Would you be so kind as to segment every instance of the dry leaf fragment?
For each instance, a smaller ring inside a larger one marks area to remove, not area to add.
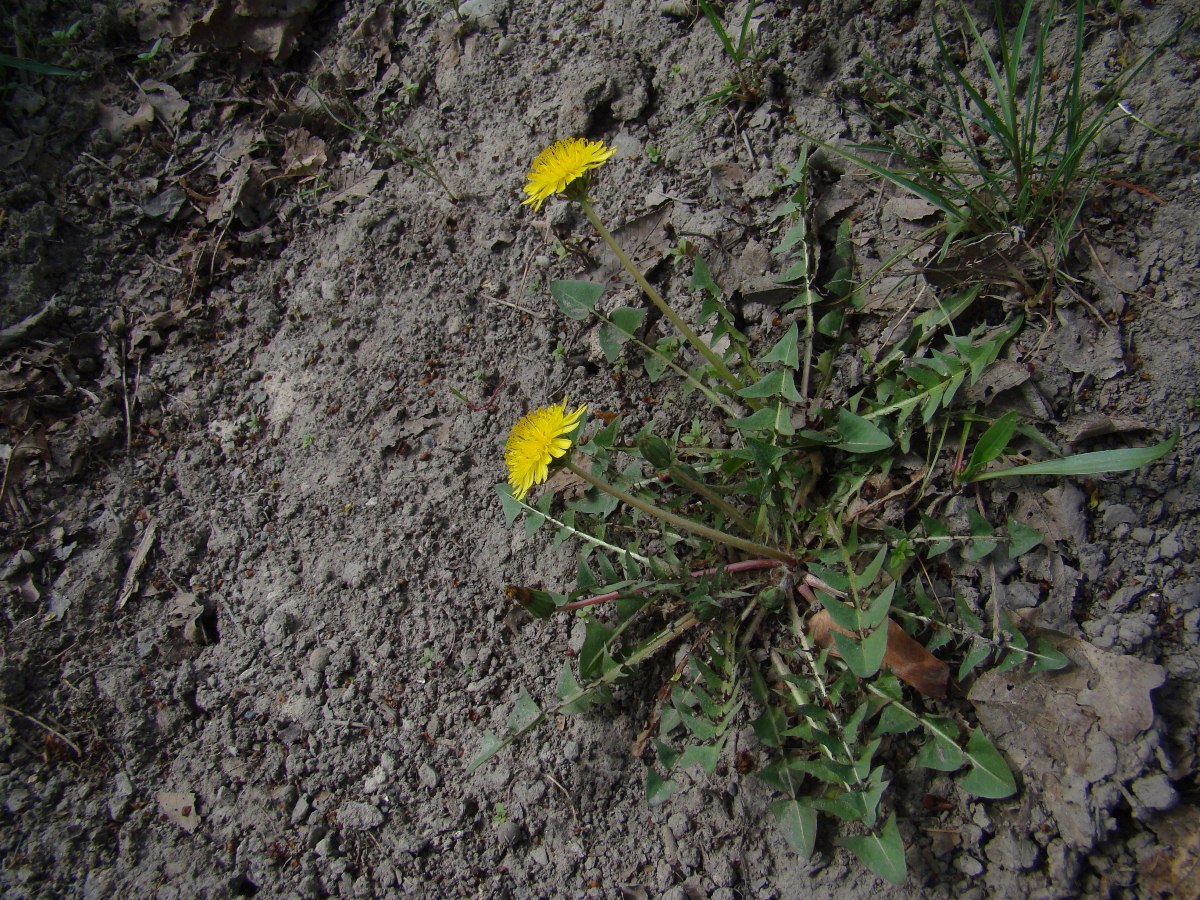
[[[168,614],[170,626],[181,628],[184,639],[192,644],[208,644],[208,637],[200,620],[206,612],[204,605],[199,601],[195,593],[179,590],[174,597]]]
[[[671,243],[668,230],[674,207],[674,202],[668,202],[638,216],[615,229],[614,234],[618,243],[633,260],[645,271],[659,264]],[[597,281],[608,282],[610,278],[623,270],[623,266],[612,251],[605,246],[599,246],[594,250],[598,265],[589,271],[589,277]]]
[[[1041,733],[1055,744],[1072,731],[1064,722],[1070,711],[1078,706],[1090,721],[1098,720],[1104,732],[1118,744],[1128,744],[1154,723],[1154,709],[1150,694],[1165,681],[1165,669],[1130,656],[1103,650],[1085,641],[1051,633],[1046,638],[1070,659],[1074,666],[1070,669],[1055,673],[987,672],[977,680],[969,695],[989,732],[997,735],[1019,729],[1029,733]],[[1012,711],[1013,720],[989,722],[1004,710]]]
[[[583,478],[566,469],[561,469],[550,477],[546,484],[546,489],[553,494],[560,496],[564,499],[575,499],[586,493],[590,486]],[[590,471],[590,461],[585,460],[585,465]]]
[[[1089,319],[1077,316],[1064,306],[1057,309],[1060,326],[1054,334],[1054,343],[1064,367],[1077,374],[1090,375],[1101,381],[1112,379],[1125,371],[1124,350],[1119,329],[1106,325],[1102,328]]]
[[[282,61],[292,52],[308,18],[318,4],[317,0],[290,0],[280,3],[269,0],[218,0],[206,14],[190,27],[189,36],[196,44],[208,44],[221,49],[239,48],[244,52],[274,62]]]
[[[1031,376],[1029,369],[1023,364],[1010,360],[1001,359],[993,362],[982,374],[978,382],[968,387],[966,393],[970,401],[987,403],[1000,394],[1027,382]]]
[[[146,130],[154,120],[154,110],[150,102],[142,102],[135,113],[131,115],[118,107],[110,106],[102,103],[98,104],[98,121],[101,128],[107,131],[116,139],[122,138],[132,130]]]
[[[184,117],[190,107],[189,102],[172,86],[163,82],[152,80],[148,80],[140,85],[145,100],[152,107],[157,118],[173,129],[183,124]]]
[[[139,589],[141,572],[155,540],[157,531],[157,524],[155,520],[151,520],[143,532],[142,537],[129,564],[117,603],[116,608],[121,610],[133,595]]]
[[[1200,811],[1194,806],[1182,806],[1150,823],[1160,842],[1168,848],[1145,859],[1140,866],[1144,887],[1155,897],[1173,897],[1179,900],[1196,900],[1200,895]]]
[[[917,641],[906,633],[900,625],[889,617],[887,647],[882,664],[899,678],[926,696],[941,698],[946,697],[949,678],[949,669],[945,663],[935,657]],[[852,633],[835,625],[827,611],[821,609],[807,621],[811,637],[818,646],[829,647],[833,642],[833,631],[848,636]]]
[[[1039,785],[1042,800],[1053,815],[1068,847],[1089,849],[1112,828],[1113,820],[1107,813],[1121,794],[1108,788],[1115,782],[1127,782],[1145,771],[1145,762],[1135,752],[1136,736],[1153,725],[1155,715],[1150,693],[1166,679],[1163,668],[1049,631],[1041,636],[1071,660],[1072,667],[1056,672],[988,671],[978,678],[967,696],[976,709],[979,721],[1029,783]]]
[[[385,174],[383,170],[373,170],[353,184],[329,196],[320,203],[320,210],[324,215],[333,212],[340,203],[369,196],[377,187]]]
[[[201,821],[196,809],[195,794],[190,792],[179,792],[159,791],[156,796],[161,812],[171,821],[182,828],[190,834],[194,833],[199,826]]]
[[[938,208],[928,201],[916,197],[904,196],[896,196],[887,202],[888,209],[897,217],[908,221],[917,222],[934,215],[939,212]]]
[[[6,502],[11,500],[10,493],[14,490],[21,476],[31,460],[37,458],[47,465],[51,458],[50,449],[44,433],[40,430],[27,433],[11,448],[6,445],[0,448],[0,458],[4,463],[3,476],[0,482],[0,513],[10,509]],[[10,503],[14,516],[18,511],[15,503]]]
[[[1085,412],[1070,419],[1059,427],[1060,432],[1068,443],[1075,444],[1092,438],[1110,434],[1149,429],[1149,425],[1142,421],[1133,417],[1118,415],[1108,415],[1096,412]]]
[[[288,177],[309,177],[316,174],[327,161],[326,146],[324,141],[302,129],[296,129],[288,134],[285,140],[285,147],[283,157],[283,174]]]

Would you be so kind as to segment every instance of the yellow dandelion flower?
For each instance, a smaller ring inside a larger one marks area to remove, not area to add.
[[[556,459],[563,457],[571,448],[573,442],[569,436],[577,427],[587,406],[581,406],[571,412],[567,412],[567,401],[565,397],[562,404],[539,408],[527,414],[515,424],[507,440],[505,450],[505,462],[508,472],[508,481],[517,499],[522,499],[533,485],[543,483],[548,477],[550,464]]]
[[[603,142],[579,138],[570,138],[557,141],[538,154],[533,162],[524,191],[528,196],[521,202],[537,211],[546,199],[555,194],[564,193],[568,186],[591,170],[599,167],[615,153],[615,148],[606,146]]]

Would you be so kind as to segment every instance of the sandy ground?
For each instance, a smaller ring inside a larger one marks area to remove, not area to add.
[[[710,26],[679,2],[467,0],[458,16],[431,2],[111,3],[27,3],[0,27],[0,50],[84,71],[78,80],[0,68],[0,327],[0,440],[6,460],[0,666],[0,878],[6,896],[521,896],[671,897],[1195,895],[1200,586],[1197,568],[1197,260],[1200,256],[1200,40],[1193,28],[1164,51],[1129,90],[1127,107],[1180,144],[1124,119],[1101,137],[1099,173],[1070,265],[1074,287],[1035,307],[1011,357],[1034,376],[1009,401],[1082,449],[1143,444],[1181,428],[1174,453],[1140,472],[998,489],[992,501],[1023,508],[1042,525],[1048,544],[1000,575],[1007,604],[1065,635],[1075,665],[1064,675],[987,677],[955,689],[1004,751],[1023,788],[1012,800],[980,803],[895,749],[888,761],[911,875],[902,889],[879,882],[824,830],[812,860],[797,859],[767,818],[767,788],[732,762],[754,738],[740,733],[718,770],[656,809],[644,803],[644,763],[628,755],[656,683],[624,687],[615,706],[553,724],[469,775],[484,730],[502,727],[520,687],[549,697],[562,660],[579,642],[570,617],[535,623],[503,596],[505,583],[570,587],[572,550],[506,527],[493,486],[504,479],[501,448],[516,417],[565,393],[638,426],[678,418],[636,368],[615,380],[588,325],[558,316],[544,284],[588,270],[594,239],[581,216],[557,199],[536,214],[518,204],[529,160],[555,138],[584,133],[618,148],[594,189],[597,203],[664,289],[689,309],[686,272],[665,258],[682,236],[697,244],[753,335],[772,336],[770,216],[806,131],[822,139],[861,139],[868,58],[918,79],[935,54],[927,2],[761,3],[755,25],[771,51],[762,100],[709,110],[700,100],[727,80],[729,68]],[[917,226],[904,196],[830,157],[817,166],[823,241],[849,218],[862,272]],[[1176,28],[1189,3],[1101,5],[1088,16],[1089,84],[1118,71]],[[949,578],[968,597],[990,589],[980,569],[961,560]],[[898,314],[883,297],[861,321],[874,334]],[[636,299],[601,258],[592,271]],[[1098,416],[1116,437],[1081,438]]]

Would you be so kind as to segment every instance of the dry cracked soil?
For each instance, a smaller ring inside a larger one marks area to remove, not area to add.
[[[657,808],[644,802],[644,763],[629,756],[655,682],[624,688],[616,705],[549,725],[471,774],[466,768],[487,729],[501,728],[521,685],[543,698],[580,638],[570,616],[534,622],[504,596],[506,583],[570,587],[572,552],[506,526],[495,494],[507,431],[522,412],[566,394],[628,424],[687,425],[691,416],[632,361],[613,373],[590,326],[558,315],[544,285],[588,271],[637,298],[603,258],[577,209],[555,198],[536,213],[519,203],[530,159],[553,139],[584,134],[617,148],[594,186],[595,200],[660,286],[694,315],[687,267],[669,253],[684,237],[701,250],[751,338],[772,341],[789,325],[773,282],[773,210],[805,139],[861,140],[879,85],[868,60],[921,84],[936,54],[930,0],[762,1],[752,23],[765,54],[760,98],[708,106],[702,99],[729,79],[729,62],[707,21],[685,0],[552,0],[202,2],[5,0],[0,53],[70,69],[72,76],[0,66],[0,444],[4,457],[0,574],[0,884],[6,897],[933,897],[1197,897],[1197,739],[1200,693],[1196,346],[1200,340],[1200,34],[1185,28],[1139,75],[1097,146],[1097,172],[1061,287],[1025,301],[1029,323],[1006,357],[1008,403],[1076,450],[1148,444],[1179,428],[1180,442],[1165,459],[1132,473],[1033,483],[987,495],[1040,525],[1046,545],[997,572],[956,557],[946,590],[996,598],[1058,633],[1073,664],[1064,674],[984,676],[955,688],[956,702],[984,724],[1018,776],[1020,793],[1005,801],[976,801],[895,746],[886,760],[910,872],[901,888],[875,879],[824,829],[811,859],[798,859],[768,819],[768,791],[734,761],[751,738],[739,734],[716,770]],[[930,211],[864,172],[821,153],[813,160],[822,242],[849,220],[859,274],[871,271]],[[1188,0],[1088,3],[1086,84],[1096,86],[1167,37],[1191,9]],[[900,293],[877,290],[852,326],[870,336],[924,304],[911,282]],[[1069,16],[1054,24],[1054,75],[1064,79]],[[991,5],[972,1],[970,15],[990,24]],[[963,16],[951,3],[936,13],[958,28]]]

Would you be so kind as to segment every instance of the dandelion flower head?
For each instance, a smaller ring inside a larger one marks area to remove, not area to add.
[[[528,196],[521,202],[538,210],[544,201],[552,195],[563,193],[571,183],[584,176],[587,172],[600,166],[615,153],[615,148],[606,146],[603,142],[579,138],[569,138],[555,142],[544,150],[534,159],[524,191]]]
[[[508,482],[512,488],[514,497],[521,500],[533,485],[543,483],[548,478],[550,464],[556,459],[563,457],[572,447],[571,433],[577,428],[586,406],[582,405],[573,411],[567,412],[567,401],[565,397],[562,404],[539,408],[528,413],[515,424],[507,440],[505,450],[505,462],[508,473]]]

